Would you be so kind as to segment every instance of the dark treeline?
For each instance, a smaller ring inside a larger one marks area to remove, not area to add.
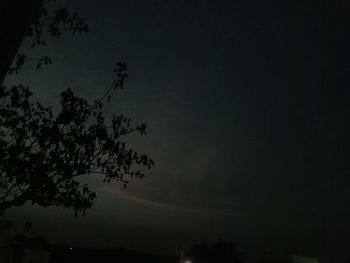
[[[22,236],[17,238],[17,241],[9,246],[10,250],[12,247],[14,256],[13,261],[18,263],[23,262],[27,259],[29,254],[35,254],[39,255],[45,253],[49,255],[49,263],[59,263],[82,262],[86,263],[93,262],[113,262],[134,263],[138,263],[142,262],[147,263],[177,263],[179,259],[170,256],[143,252],[121,247],[105,249],[74,247],[63,245],[57,245],[51,243],[42,237],[26,238]]]

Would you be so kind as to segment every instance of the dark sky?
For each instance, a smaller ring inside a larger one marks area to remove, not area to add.
[[[21,81],[31,86],[39,100],[56,108],[61,90],[71,87],[75,92],[92,100],[101,96],[113,78],[112,69],[116,61],[123,60],[128,63],[130,79],[126,83],[127,90],[119,93],[108,108],[107,113],[122,112],[137,122],[146,122],[149,128],[147,137],[132,137],[129,142],[153,157],[158,165],[141,181],[133,181],[125,191],[119,184],[103,185],[98,178],[85,179],[97,190],[98,200],[84,218],[74,218],[72,212],[54,208],[47,209],[28,207],[11,211],[14,216],[34,220],[34,232],[48,237],[54,241],[76,245],[113,246],[117,244],[164,253],[178,253],[180,247],[199,241],[211,241],[221,238],[234,240],[245,253],[297,253],[309,255],[346,252],[350,237],[349,189],[350,185],[349,154],[349,120],[348,53],[349,41],[345,19],[348,7],[341,2],[329,4],[319,1],[260,1],[256,0],[226,1],[155,0],[95,1],[57,1],[52,5],[65,6],[85,17],[90,24],[91,32],[80,36],[67,35],[58,40],[49,40],[44,48],[30,50],[25,42],[22,49],[34,55],[51,55],[55,63],[37,73],[29,64],[21,75],[7,79],[11,83]]]

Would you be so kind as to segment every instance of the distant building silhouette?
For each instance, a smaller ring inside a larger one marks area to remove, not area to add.
[[[42,0],[0,0],[0,31],[1,35],[0,42],[0,84],[2,83],[11,64],[12,63],[25,36],[31,34],[30,27],[34,22],[42,5]]]

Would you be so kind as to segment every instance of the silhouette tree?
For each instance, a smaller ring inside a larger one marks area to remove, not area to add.
[[[17,54],[19,48],[25,37],[31,37],[32,41],[31,48],[38,47],[46,44],[45,38],[49,37],[56,39],[66,32],[70,32],[74,35],[89,31],[88,25],[83,18],[76,13],[70,11],[65,8],[59,8],[53,12],[46,7],[49,0],[2,0],[0,3],[0,27],[2,39],[0,42],[0,83],[2,83],[6,74],[16,74],[25,62],[30,61],[36,63],[37,70],[43,65],[51,64],[52,59],[50,56],[34,57],[21,53]]]
[[[49,13],[47,8],[41,3],[39,9],[34,16],[33,22],[31,25],[30,34],[29,36],[33,39],[31,44],[31,48],[39,47],[45,45],[46,41],[44,40],[44,36],[49,36],[55,39],[59,38],[63,33],[71,32],[73,35],[80,34],[85,32],[89,32],[89,27],[84,18],[80,17],[77,13],[71,12],[65,8],[60,8],[51,14]],[[43,65],[47,65],[52,63],[52,56],[45,56],[38,58],[27,55],[28,54],[18,53],[15,58],[13,66],[8,69],[8,74],[18,74],[24,63],[28,61],[36,62],[36,70],[40,69]]]
[[[19,206],[29,201],[33,204],[48,206],[52,205],[73,208],[76,214],[90,207],[96,195],[87,185],[81,184],[75,179],[79,176],[87,174],[102,175],[105,182],[120,181],[126,186],[128,182],[128,177],[142,178],[144,174],[139,166],[151,167],[155,163],[147,156],[127,147],[123,139],[127,135],[133,132],[145,133],[146,124],[131,127],[131,120],[123,115],[114,115],[110,123],[106,122],[102,111],[105,102],[109,102],[111,98],[111,92],[117,89],[122,89],[124,81],[127,76],[125,63],[119,63],[115,69],[116,77],[112,85],[100,99],[90,103],[85,99],[75,96],[70,88],[61,93],[60,109],[59,113],[55,115],[50,107],[44,107],[39,102],[34,103],[30,100],[32,93],[29,88],[22,85],[14,86],[10,89],[4,87],[0,88],[0,197],[0,212],[12,206]]]
[[[104,182],[119,181],[126,186],[130,177],[141,179],[144,175],[144,167],[150,169],[155,163],[147,156],[127,147],[124,139],[126,135],[136,132],[145,134],[146,124],[131,125],[131,119],[121,115],[116,115],[107,123],[103,113],[103,106],[110,101],[113,90],[122,89],[126,78],[126,63],[119,62],[114,70],[115,74],[115,79],[110,87],[101,98],[90,103],[86,99],[76,96],[69,88],[61,93],[60,109],[57,113],[53,112],[51,107],[44,107],[41,103],[32,101],[32,93],[29,88],[23,85],[16,85],[11,88],[0,86],[0,213],[13,206],[21,206],[28,202],[46,207],[51,206],[57,206],[74,209],[76,215],[91,207],[97,195],[87,185],[79,182],[78,177],[84,175],[94,175],[101,176]],[[46,9],[42,8],[40,14],[34,24],[34,41],[32,46],[46,44],[42,39],[43,28],[47,28],[49,33],[55,38],[60,36],[61,32],[68,31],[79,33],[89,31],[86,22],[76,14],[71,15],[66,9],[59,9],[54,16],[47,16]],[[10,72],[17,72],[28,57],[23,55],[19,54],[15,66]],[[38,59],[37,69],[42,63],[47,64],[51,62],[50,58]]]

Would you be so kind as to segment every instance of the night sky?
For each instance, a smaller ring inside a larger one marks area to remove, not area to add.
[[[33,233],[43,235],[55,242],[85,246],[114,247],[120,244],[133,248],[162,253],[179,254],[180,248],[201,241],[214,241],[221,238],[235,241],[243,253],[296,253],[308,255],[345,253],[350,243],[350,223],[349,115],[349,39],[345,19],[350,9],[340,1],[329,5],[323,1],[282,1],[234,0],[229,1],[151,0],[99,1],[56,1],[51,7],[63,6],[77,12],[87,20],[91,29],[90,33],[74,37],[68,34],[57,40],[48,39],[45,47],[31,50],[27,41],[21,49],[34,56],[52,55],[53,64],[38,71],[28,64],[20,75],[8,78],[8,83],[22,82],[32,88],[38,100],[57,109],[60,91],[69,87],[77,94],[93,100],[101,96],[113,79],[113,69],[115,62],[122,60],[128,63],[129,78],[124,91],[118,91],[107,109],[106,115],[120,112],[131,117],[135,123],[147,122],[148,136],[129,138],[129,143],[141,151],[147,152],[157,163],[142,181],[131,181],[126,191],[120,184],[103,184],[99,178],[85,178],[97,192],[98,196],[92,209],[83,217],[74,218],[72,211],[53,208],[26,207],[10,211],[10,215],[20,220],[34,220]]]

